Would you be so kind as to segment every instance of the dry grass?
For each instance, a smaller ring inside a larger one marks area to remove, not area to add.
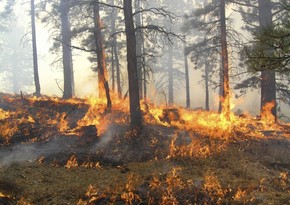
[[[281,166],[272,164],[265,159],[261,160],[262,155],[253,155],[249,150],[257,148],[258,144],[253,145],[245,150],[241,151],[242,145],[235,144],[219,154],[204,158],[194,159],[176,159],[139,162],[133,162],[117,166],[103,166],[99,168],[72,167],[68,169],[63,166],[54,167],[51,165],[28,162],[20,164],[13,164],[0,170],[0,192],[4,195],[12,198],[20,204],[141,204],[190,204],[194,203],[200,204],[289,204],[290,183],[288,173],[290,164]]]
[[[93,108],[80,99],[73,102],[62,102],[47,100],[22,103],[23,99],[1,98],[0,105],[5,105],[10,112],[2,111],[1,124],[14,129],[0,132],[0,205],[5,204],[33,205],[44,204],[76,204],[80,205],[107,204],[238,204],[262,204],[282,205],[290,204],[290,183],[289,179],[290,163],[290,152],[289,127],[276,125],[268,130],[263,130],[266,126],[258,121],[245,120],[241,123],[237,120],[232,125],[228,123],[222,133],[227,135],[219,137],[219,127],[222,123],[213,126],[217,114],[199,112],[195,113],[188,111],[185,116],[179,114],[163,121],[152,115],[161,111],[154,108],[151,112],[144,110],[145,117],[148,121],[140,134],[126,126],[129,116],[121,109],[116,109],[110,114],[106,114],[104,110],[95,104]],[[89,118],[101,119],[98,123],[103,129],[100,135],[93,139],[82,136],[74,129],[80,121],[89,126]],[[210,120],[213,125],[202,126],[206,121],[198,118],[203,115],[211,114]],[[62,113],[70,113],[66,118],[62,117],[66,122],[56,120]],[[58,121],[66,126],[65,130],[60,129]],[[19,117],[23,120],[17,125]],[[116,123],[109,126],[108,121]],[[193,124],[198,119],[199,123]],[[89,110],[95,110],[91,114]],[[34,106],[31,111],[30,106]]]

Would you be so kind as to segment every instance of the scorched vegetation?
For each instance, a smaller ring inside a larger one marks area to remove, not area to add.
[[[0,108],[0,139],[1,143],[0,162],[0,204],[162,204],[289,204],[290,185],[289,181],[290,157],[289,141],[290,129],[288,124],[276,123],[272,120],[261,119],[243,114],[238,116],[231,113],[229,121],[221,114],[207,111],[186,109],[177,107],[155,106],[147,102],[141,102],[142,115],[144,119],[142,129],[135,129],[129,126],[129,106],[126,100],[116,100],[110,113],[106,108],[106,101],[92,98],[63,100],[58,98],[46,97],[39,98],[1,94]]]

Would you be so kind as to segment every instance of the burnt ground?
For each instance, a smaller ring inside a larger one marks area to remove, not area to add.
[[[193,131],[180,130],[175,127],[167,127],[159,125],[145,125],[142,131],[138,132],[129,128],[126,123],[113,123],[107,127],[105,132],[100,134],[90,126],[86,126],[76,129],[76,120],[84,117],[89,108],[85,102],[80,100],[75,103],[67,102],[55,102],[55,100],[44,100],[35,102],[19,97],[5,96],[0,99],[0,109],[14,113],[9,116],[0,118],[0,139],[1,143],[0,152],[0,204],[132,204],[278,204],[290,204],[290,182],[289,178],[290,162],[290,139],[280,132],[265,131],[263,139],[253,136],[238,136],[243,134],[238,132],[233,140],[227,141],[215,139],[197,134]],[[60,131],[58,127],[60,116],[65,117],[68,122],[67,131]],[[117,117],[126,118],[126,114],[116,112]],[[102,115],[106,111],[100,107],[99,111]],[[58,118],[58,122],[49,122],[53,118]],[[193,153],[189,156],[187,152],[190,148]],[[10,132],[4,131],[6,127],[10,128]]]

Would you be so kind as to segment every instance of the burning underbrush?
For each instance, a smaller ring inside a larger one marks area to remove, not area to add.
[[[63,100],[50,97],[37,98],[0,94],[0,204],[161,204],[290,204],[289,172],[290,168],[290,129],[288,125],[276,124],[269,120],[263,120],[244,114],[239,116],[232,114],[230,122],[218,113],[199,110],[195,111],[176,107],[157,107],[149,103],[141,103],[144,122],[143,130],[136,130],[129,127],[128,102],[121,100],[114,100],[113,111],[107,112],[104,101],[92,98]]]

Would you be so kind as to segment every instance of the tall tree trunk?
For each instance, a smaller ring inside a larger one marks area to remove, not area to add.
[[[140,107],[139,87],[138,80],[137,69],[136,46],[136,39],[133,19],[132,8],[132,0],[124,0],[124,6],[123,4],[124,9],[125,23],[126,38],[127,46],[127,65],[129,84],[129,89],[130,111],[130,122],[132,126],[135,126],[139,128],[142,126],[142,119]]]
[[[66,99],[73,97],[74,93],[74,78],[73,67],[72,56],[71,43],[71,39],[70,24],[68,15],[70,8],[70,0],[62,0],[60,1],[61,21],[61,33],[62,41],[63,59],[64,79],[64,89],[63,98]]]
[[[184,51],[184,60],[185,72],[186,88],[186,108],[190,108],[190,89],[189,74],[188,61],[187,56]],[[184,48],[185,50],[185,45]]]
[[[112,86],[112,91],[115,92],[115,83],[116,85],[115,76],[115,58],[114,51],[115,47],[114,43],[115,43],[113,38],[112,42],[111,53],[111,62],[112,70],[111,68],[112,76],[111,74]],[[111,9],[113,9],[112,11],[111,18],[112,16],[111,21],[111,34],[115,39],[115,35],[114,35],[116,31],[115,30],[116,24],[115,26],[116,16],[116,12],[114,8]],[[111,0],[111,3],[114,7],[115,3],[114,0]]]
[[[117,41],[118,40],[114,39],[114,53],[116,65],[116,78],[118,97],[121,98],[122,96],[121,78],[120,66],[118,52],[118,48]]]
[[[143,73],[143,92],[144,90],[143,98],[146,102],[147,99],[147,74],[144,66]]]
[[[230,121],[230,94],[229,77],[229,73],[228,56],[227,41],[226,34],[227,36],[226,27],[225,8],[225,0],[221,0],[220,3],[220,8],[221,32],[221,47],[222,45],[221,52],[222,57],[223,81],[223,90],[222,109],[222,113],[228,121],[229,119]]]
[[[111,108],[111,100],[110,96],[109,85],[107,79],[107,72],[105,54],[103,42],[103,38],[101,30],[101,21],[99,11],[100,10],[98,1],[94,1],[94,34],[96,47],[98,63],[98,76],[101,85],[99,85],[100,90],[99,91],[100,97],[106,97],[107,103],[107,109],[110,110]]]
[[[261,72],[261,104],[260,111],[262,119],[270,120],[277,121],[276,100],[276,88],[275,71],[270,70],[266,70]],[[262,31],[267,28],[267,27],[272,26],[272,4],[270,0],[259,0],[259,21],[260,31]],[[273,118],[271,119],[267,119],[269,116],[265,111],[267,104],[272,104],[272,107],[269,114],[271,113],[272,117],[269,118]]]
[[[115,63],[114,50],[114,46],[112,46],[111,49],[111,72],[112,88],[113,93],[115,90]]]
[[[139,92],[140,98],[143,98],[142,83],[142,76],[143,78],[142,71],[142,41],[143,43],[142,37],[142,33],[140,29],[139,28],[136,32],[136,46],[137,64],[137,69],[139,88]],[[141,14],[140,12],[135,15],[135,21],[136,27],[142,26],[141,25]],[[138,11],[141,9],[141,0],[135,0],[135,10]]]
[[[147,99],[147,73],[148,75],[146,68],[146,67],[144,64],[143,69],[143,90],[144,92],[143,97],[146,102]],[[142,34],[142,47],[143,55],[145,52],[145,48],[144,39],[143,41],[144,37]],[[144,54],[143,57],[142,59],[144,63],[146,62],[145,55]],[[143,24],[143,16],[142,18],[142,26]]]
[[[205,110],[209,111],[209,65],[207,61],[209,59],[205,58]]]
[[[116,68],[116,80],[118,96],[120,98],[122,97],[121,80],[120,66],[119,59],[117,39],[115,34],[116,32],[116,26],[115,22],[117,17],[117,10],[114,8],[113,7],[112,13],[112,17],[111,21],[112,31],[111,31],[113,36],[113,40],[112,42],[113,44],[114,60]],[[116,1],[112,0],[111,4],[114,6]]]
[[[38,97],[40,97],[41,94],[40,89],[41,91],[39,79],[38,66],[37,46],[36,41],[36,34],[35,17],[35,9],[34,0],[31,0],[31,22],[32,34],[32,38],[33,56],[33,63],[34,77],[35,91],[35,95]]]
[[[169,45],[168,50],[169,48],[168,53],[168,103],[169,105],[173,105],[174,101],[173,94],[173,88],[174,84],[173,79],[173,46],[171,45]]]
[[[218,113],[222,113],[222,109],[223,99],[224,94],[223,79],[223,72],[222,63],[220,63],[219,72],[220,83],[219,96],[218,112]]]

